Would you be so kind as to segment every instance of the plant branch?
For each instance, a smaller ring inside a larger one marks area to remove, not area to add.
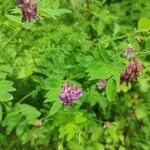
[[[23,25],[12,37],[8,40],[0,50],[0,55],[3,51],[12,40],[20,33],[23,28]]]
[[[120,40],[127,37],[133,36],[138,33],[146,32],[150,31],[150,29],[141,29],[143,30],[138,30],[132,33],[133,34],[128,34],[116,37],[111,38],[102,42],[103,43],[105,43],[113,41]]]
[[[35,89],[29,93],[20,100],[19,101],[18,103],[21,103],[22,102],[29,97],[35,92]]]

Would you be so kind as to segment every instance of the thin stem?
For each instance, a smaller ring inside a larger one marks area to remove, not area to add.
[[[35,92],[35,89],[29,93],[21,99],[18,103],[21,103],[22,102],[29,97]]]
[[[80,73],[69,78],[66,79],[69,80],[70,80],[75,78],[86,73],[86,71],[85,71],[81,73]]]
[[[129,36],[129,34],[128,34],[126,35],[125,35],[117,37],[111,38],[102,42],[102,44],[113,41],[118,40],[125,38]]]
[[[13,39],[20,33],[23,28],[23,26],[10,38],[0,50],[0,55],[2,52]]]
[[[120,40],[127,37],[132,36],[133,36],[138,33],[146,32],[150,31],[150,29],[141,29],[143,30],[138,30],[132,33],[133,34],[128,34],[117,37],[114,37],[104,41],[101,43],[105,43],[113,41]]]
[[[137,54],[138,56],[141,55],[145,54],[150,53],[149,51],[142,51]]]
[[[11,110],[11,108],[7,103],[3,102],[2,103],[6,109],[7,108],[10,112]]]
[[[102,123],[105,123],[105,121],[94,119],[93,118],[94,121]]]

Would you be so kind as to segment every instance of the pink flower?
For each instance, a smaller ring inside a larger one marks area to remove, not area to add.
[[[99,80],[99,82],[97,84],[98,89],[101,90],[104,88],[105,88],[107,81],[105,80]]]
[[[22,19],[23,23],[25,21],[31,21],[32,19],[39,20],[39,16],[37,14],[37,5],[36,0],[16,0],[17,6],[21,9],[22,13],[22,17],[23,15]]]
[[[122,74],[120,78],[120,83],[126,82],[124,83],[129,84],[127,83],[131,80],[129,79],[136,80],[137,80],[137,76],[142,70],[142,64],[140,60],[138,60],[132,61],[134,60],[130,61],[128,66],[124,72]]]
[[[77,88],[76,85],[70,86],[69,87],[68,83],[65,83],[61,92],[60,97],[61,100],[64,105],[68,105],[72,104],[77,100],[83,95],[82,90]]]

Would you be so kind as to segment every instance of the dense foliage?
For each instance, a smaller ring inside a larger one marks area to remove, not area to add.
[[[0,8],[1,12],[0,21],[0,112],[0,150],[22,149],[57,150],[143,150],[149,150],[150,146],[150,86],[150,66],[149,62],[150,58],[150,4],[149,0],[58,0],[39,0],[28,5],[26,5],[18,0],[17,1],[2,0]]]

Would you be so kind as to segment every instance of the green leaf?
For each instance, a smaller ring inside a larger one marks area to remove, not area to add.
[[[62,77],[57,76],[53,76],[48,78],[44,81],[44,86],[43,87],[44,89],[49,90],[52,88],[60,88],[62,84],[62,80],[63,82]]]
[[[15,108],[15,112],[17,113],[21,113],[22,116],[24,116],[29,124],[34,124],[36,119],[41,115],[41,112],[39,111],[34,107],[27,104],[17,104]]]
[[[59,138],[63,138],[65,135],[66,133],[67,135],[65,128],[65,126],[61,126],[59,129],[59,134],[60,132],[59,137]]]
[[[59,0],[54,0],[51,5],[53,9],[58,9],[59,7]]]
[[[119,82],[120,80],[120,76],[125,66],[120,62],[113,62],[115,63],[111,63],[108,67],[108,69],[111,75],[113,75],[113,79],[117,81],[115,82]]]
[[[18,16],[10,15],[6,15],[6,17],[12,21],[13,21],[21,25],[22,25],[21,18]]]
[[[12,87],[13,83],[13,82],[5,80],[1,80],[0,83],[0,92],[8,92],[15,91],[15,88]]]
[[[9,101],[13,99],[13,96],[10,94],[5,92],[1,92],[0,95],[0,102],[4,102]]]
[[[50,110],[50,111],[49,115],[53,115],[58,112],[61,107],[62,107],[62,102],[61,104],[60,100],[56,100],[53,104]]]
[[[68,123],[64,126],[60,127],[59,130],[60,133],[59,138],[63,138],[66,134],[67,136],[67,141],[71,140],[75,134],[76,129],[76,125],[74,123],[70,122]]]
[[[3,115],[2,106],[0,103],[0,124],[2,119]]]
[[[87,95],[85,101],[86,99],[86,103],[87,102],[92,106],[93,106],[100,100],[99,95],[100,97],[100,93],[97,92],[99,91],[97,91],[95,86],[91,87],[87,92]]]
[[[146,106],[143,104],[138,104],[138,105],[135,110],[136,115],[138,119],[141,119],[147,116],[148,112]]]
[[[27,22],[23,23],[22,24],[20,16],[10,15],[6,15],[7,18],[16,23],[19,25],[23,26],[25,29],[31,29],[35,23],[35,21],[29,22],[31,23]],[[19,14],[21,14],[20,12]]]
[[[103,50],[100,51],[101,56],[105,62],[111,62],[111,57],[109,56],[107,51]]]
[[[21,139],[24,145],[26,143],[30,140],[30,135],[28,131],[26,131],[26,133],[25,131],[21,137]]]
[[[22,135],[25,130],[26,126],[26,125],[25,121],[20,122],[17,126],[16,131],[17,136],[18,136]]]
[[[83,118],[83,113],[78,113],[75,117],[75,123],[79,123],[78,124],[86,122],[87,120],[84,116]]]
[[[101,95],[99,95],[99,98],[98,103],[99,103],[101,108],[104,110],[106,109],[109,104],[109,102],[107,98]]]
[[[109,103],[109,102],[106,97],[102,96],[100,92],[97,90],[95,86],[94,86],[89,89],[91,90],[88,90],[86,96],[84,97],[86,97],[85,101],[87,102],[92,106],[96,105],[94,104],[99,104],[102,109],[105,110]]]
[[[13,129],[17,126],[21,119],[19,115],[16,115],[16,113],[12,112],[8,114],[7,115],[4,119],[3,124],[4,127],[6,127],[6,130],[7,134],[10,134]]]
[[[90,80],[99,79],[106,79],[110,77],[112,74],[114,78],[117,81],[119,81],[120,77],[120,75],[123,69],[124,69],[124,65],[120,62],[107,63],[107,64],[103,62],[99,61],[95,61],[91,63],[90,63],[87,68],[87,72],[89,73],[90,79]]]
[[[88,65],[87,71],[89,74],[90,80],[99,79],[106,79],[110,77],[111,75],[108,69],[108,67],[105,63],[96,61],[91,63]]]
[[[61,91],[62,85],[62,78],[58,77],[52,77],[47,79],[46,78],[43,88],[47,90],[48,90],[47,94],[45,95],[46,99],[44,102],[48,102],[57,101],[59,100],[59,96]]]
[[[69,141],[73,138],[75,134],[74,130],[72,130],[72,131],[68,133],[67,140],[68,141]]]
[[[1,72],[0,73],[0,79],[6,79],[6,77],[7,73]]]
[[[147,51],[149,51],[150,45],[150,36],[146,39],[145,43],[145,47]]]
[[[145,17],[141,18],[138,22],[138,30],[149,29],[150,29],[150,20],[147,18],[143,18]]]
[[[107,83],[106,88],[106,95],[108,99],[110,102],[115,100],[116,92],[116,83],[114,79],[110,78]]]
[[[56,10],[53,10],[54,15],[59,16],[65,14],[71,13],[71,11],[67,9],[60,9]]]
[[[57,88],[51,88],[45,96],[47,99],[44,101],[45,103],[55,101],[59,99],[60,89],[61,86]]]
[[[7,92],[11,92],[15,91],[15,88],[12,87],[13,83],[13,82],[6,80],[0,80],[0,100],[1,102],[8,101],[12,100],[13,98],[13,96]]]
[[[19,72],[18,77],[18,79],[22,79],[28,77],[32,75],[34,71],[34,67],[32,65],[31,67],[27,66],[26,67],[22,67]]]

